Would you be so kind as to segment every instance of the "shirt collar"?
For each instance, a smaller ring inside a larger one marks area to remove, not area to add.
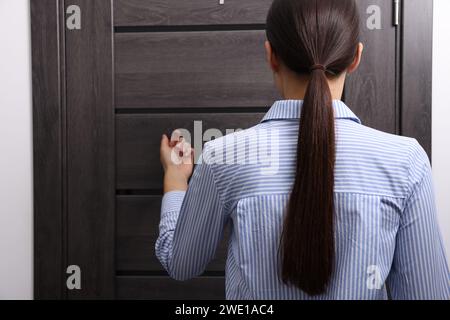
[[[303,105],[303,100],[280,100],[275,102],[261,122],[273,120],[299,119],[301,114],[301,109]],[[348,119],[360,124],[362,124],[361,120],[357,117],[343,101],[339,100],[333,100],[332,104],[334,111],[336,119]]]

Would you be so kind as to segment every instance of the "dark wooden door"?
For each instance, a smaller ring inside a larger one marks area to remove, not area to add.
[[[200,136],[210,128],[219,128],[224,135],[227,129],[241,129],[257,124],[277,97],[271,75],[266,65],[263,43],[265,39],[265,18],[272,0],[225,0],[223,5],[217,0],[32,0],[35,149],[36,243],[35,288],[36,298],[94,298],[207,299],[224,297],[224,266],[226,258],[227,238],[223,240],[217,256],[201,277],[182,283],[170,280],[153,254],[157,236],[162,192],[162,175],[158,153],[161,134],[181,127],[194,132],[194,122],[201,122]],[[400,1],[399,24],[397,26],[395,0],[358,0],[362,26],[362,39],[366,48],[360,71],[350,76],[345,89],[345,100],[366,125],[388,132],[415,136],[430,153],[431,87],[417,85],[417,71],[421,82],[431,80],[431,32],[430,1]],[[79,266],[81,271],[81,289],[68,290],[66,268],[71,265]],[[73,5],[80,9],[80,28],[69,28],[66,20],[74,16]],[[413,60],[421,65],[411,73],[410,65]],[[424,44],[419,47],[410,47],[418,38]]]
[[[399,53],[398,39],[399,29],[394,22],[394,8],[393,1],[379,0],[358,0],[361,19],[361,41],[364,45],[363,59],[357,72],[349,75],[344,94],[345,101],[360,118],[364,124],[391,133],[399,133],[399,121],[398,114],[399,108],[397,92],[399,91],[397,85],[398,74],[397,61]]]

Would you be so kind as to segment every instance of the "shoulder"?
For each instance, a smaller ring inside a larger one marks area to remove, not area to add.
[[[413,193],[416,188],[420,185],[425,178],[429,177],[429,179],[432,179],[431,176],[432,173],[430,160],[426,152],[416,139],[411,139],[408,157],[410,165],[409,168],[409,181],[410,185],[409,188],[409,194]]]
[[[431,164],[427,153],[418,141],[414,138],[394,135],[371,129],[375,136],[385,139],[386,143],[385,150],[390,151],[388,150],[398,151],[403,155],[402,158],[406,166],[406,173],[408,184],[408,194],[410,194],[424,178],[431,173]]]
[[[400,157],[407,165],[408,172],[410,180],[414,180],[416,175],[422,176],[425,170],[431,167],[428,155],[424,149],[415,138],[408,137],[391,134],[367,127],[363,128],[367,133],[369,138],[368,141],[384,141],[381,145],[377,146],[382,155],[382,151],[389,152],[395,152],[400,155]]]
[[[417,183],[421,181],[425,173],[429,172],[430,164],[428,157],[425,151],[415,138],[400,136],[388,133],[358,124],[344,123],[338,129],[338,153],[337,158],[338,164],[343,168],[354,167],[357,172],[365,172],[368,180],[372,176],[374,180],[371,188],[381,188],[389,191],[396,196],[406,198]],[[375,184],[375,178],[380,181]]]
[[[356,147],[363,149],[371,150],[372,153],[377,153],[381,156],[387,156],[382,152],[393,153],[400,159],[407,161],[418,159],[423,160],[427,159],[426,153],[416,139],[408,137],[392,134],[359,124],[346,122],[338,130],[341,140],[347,145],[351,146],[352,144]]]
[[[267,141],[267,137],[270,135],[270,131],[266,129],[263,125],[259,124],[255,126],[244,130],[240,130],[226,135],[222,137],[206,142],[203,147],[202,156],[204,162],[211,165],[220,164],[235,164],[236,156],[241,153],[248,156],[248,151],[255,147],[264,140]],[[233,158],[229,156],[233,154]]]

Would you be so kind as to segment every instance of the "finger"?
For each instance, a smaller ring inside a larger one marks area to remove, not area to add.
[[[180,141],[173,149],[174,153],[180,162],[187,164],[190,164],[191,162],[192,149],[190,144],[184,141]]]
[[[182,137],[182,132],[178,129],[174,131],[173,132],[171,136],[170,143],[171,147],[173,147],[179,142]]]
[[[192,164],[193,162],[193,154],[192,149],[189,143],[183,142],[181,142],[177,144],[177,145],[174,149],[179,158],[180,163],[185,164]]]
[[[178,158],[180,158],[182,154],[182,152],[181,148],[178,143],[176,145],[172,147],[172,154],[176,156]]]
[[[180,149],[183,154],[183,156],[190,157],[192,149],[191,144],[183,139],[182,138],[178,145]]]
[[[194,150],[189,143],[187,143],[184,145],[183,152],[183,162],[186,164],[193,164],[194,162]]]
[[[162,135],[160,148],[162,152],[163,151],[169,149],[170,149],[169,141],[168,137],[164,134],[165,135]]]
[[[184,150],[183,143],[181,142],[177,142],[173,148],[173,151],[178,155],[176,156],[183,157]]]

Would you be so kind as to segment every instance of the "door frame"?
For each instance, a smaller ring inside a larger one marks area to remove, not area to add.
[[[30,0],[32,43],[33,116],[34,150],[34,294],[36,299],[83,299],[114,298],[115,282],[115,166],[114,64],[113,45],[112,0]],[[80,29],[66,29],[66,5],[78,5],[83,9]],[[69,266],[79,267],[81,274],[81,290],[69,290],[66,284],[68,277],[76,271],[68,270]]]
[[[111,10],[110,15],[103,22],[111,18],[111,35],[105,30],[100,36],[111,37],[111,51],[106,42],[100,49],[84,45],[84,50],[92,50],[88,55],[92,63],[103,63],[99,59],[99,52],[106,55],[105,69],[111,68],[101,76],[113,86],[100,94],[106,102],[99,105],[89,105],[96,110],[76,110],[88,114],[100,114],[105,113],[105,117],[95,118],[102,123],[86,141],[81,141],[80,135],[68,120],[74,114],[67,97],[66,69],[68,65],[66,48],[68,39],[65,24],[65,0],[30,0],[31,6],[33,107],[34,175],[34,295],[36,299],[115,298],[114,244],[115,222],[114,212],[115,196],[115,175],[110,156],[114,156],[114,140],[107,135],[114,137],[114,119],[110,113],[114,111],[113,39],[112,0],[95,0],[95,9],[105,15]],[[401,62],[398,67],[400,134],[416,138],[431,157],[432,71],[433,6],[433,0],[406,0],[401,2],[401,15],[399,45]],[[81,295],[66,288],[66,270],[71,261],[71,257],[84,248],[78,245],[84,241],[95,241],[95,247],[86,258],[94,260],[82,269],[82,275],[88,274],[92,283],[82,283]],[[68,189],[74,179],[68,175],[68,168],[84,166],[91,157],[105,162],[106,169],[102,174],[89,180],[95,190],[88,195],[80,191],[69,198]],[[68,146],[68,142],[87,143],[76,157],[72,157]],[[74,223],[78,226],[88,224],[82,234],[85,238],[75,238],[70,226]],[[69,221],[69,207],[73,201],[84,203],[85,207],[77,206],[76,218]],[[86,214],[81,208],[100,208],[103,204],[105,208],[93,217]],[[79,131],[93,131],[92,124],[84,125],[78,121]],[[89,198],[98,197],[94,204],[90,205]],[[70,3],[88,1],[93,0],[75,0]],[[100,146],[105,146],[99,153],[96,149]],[[86,94],[94,95],[91,91]]]

